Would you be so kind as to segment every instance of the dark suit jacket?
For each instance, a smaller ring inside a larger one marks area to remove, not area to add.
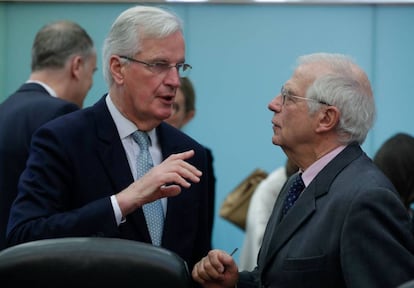
[[[60,118],[45,125],[34,134],[31,150],[26,169],[23,173],[19,183],[19,193],[12,207],[8,229],[8,244],[11,245],[32,240],[57,237],[76,236],[116,237],[151,243],[142,208],[127,216],[126,222],[118,226],[115,219],[110,197],[130,185],[133,180],[127,158],[114,122],[103,98],[92,107],[83,109]],[[191,269],[194,264],[211,249],[208,230],[207,177],[201,177],[201,181],[182,191],[178,196],[169,198],[163,234],[162,246],[176,253],[186,261]],[[205,149],[190,137],[163,122],[156,130],[160,141],[163,159],[172,154],[190,149],[195,149],[195,156],[188,161],[202,171],[206,171],[207,162]]]
[[[207,168],[209,188],[208,189],[209,199],[208,197],[209,215],[208,225],[210,234],[210,238],[212,237],[214,225],[215,209],[215,195],[216,181],[213,162],[214,162],[213,154],[212,153],[211,149],[205,147],[207,154]]]
[[[48,121],[64,114],[77,110],[79,107],[74,104],[52,96],[40,85],[35,83],[26,83],[19,88],[16,92],[8,97],[4,102],[0,104],[0,210],[0,250],[5,248],[6,231],[10,208],[11,204],[17,194],[17,187],[18,179],[26,164],[32,135],[37,128]]]
[[[409,216],[393,186],[356,144],[351,144],[336,157],[320,172],[303,192],[295,204],[280,222],[282,204],[293,177],[286,184],[277,200],[266,230],[258,260],[258,267],[252,272],[241,272],[239,287],[273,287],[292,287],[339,288],[343,287],[366,288],[393,288],[402,283],[414,278],[414,240],[409,228]]]

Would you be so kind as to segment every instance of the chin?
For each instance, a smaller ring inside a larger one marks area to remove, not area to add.
[[[169,110],[167,111],[162,111],[158,114],[159,118],[163,120],[164,121],[170,118],[172,114],[173,113]]]
[[[272,138],[272,142],[274,145],[281,146],[281,145],[280,141],[276,135],[275,134]]]

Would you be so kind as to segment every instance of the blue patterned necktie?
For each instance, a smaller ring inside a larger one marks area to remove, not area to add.
[[[297,173],[293,182],[289,189],[287,196],[285,199],[283,206],[282,212],[282,216],[284,216],[293,205],[298,198],[301,192],[304,190],[305,186],[300,173]]]
[[[156,201],[149,203],[143,205],[143,209],[151,239],[153,244],[157,246],[161,246],[162,233],[163,229],[164,217],[163,209],[160,198]],[[137,158],[137,178],[140,178],[146,173],[153,167],[153,162],[148,148],[149,146],[149,138],[146,132],[140,131],[135,131],[132,135],[134,141],[138,144],[140,148],[140,152]]]

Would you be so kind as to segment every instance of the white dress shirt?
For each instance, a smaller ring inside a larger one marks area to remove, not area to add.
[[[113,103],[108,93],[105,100],[110,113],[114,121],[124,148],[134,180],[137,180],[137,165],[136,160],[140,150],[139,145],[132,139],[132,133],[139,129],[135,125],[135,124],[122,115]],[[152,157],[154,166],[160,164],[162,161],[162,157],[161,148],[156,133],[155,129],[147,132],[151,140],[149,151]],[[111,195],[111,200],[118,226],[123,221],[123,217],[117,201],[115,195]],[[164,216],[164,218],[166,214],[167,202],[167,198],[163,198],[162,201]]]

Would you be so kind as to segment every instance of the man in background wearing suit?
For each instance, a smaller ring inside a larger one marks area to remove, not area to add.
[[[414,239],[410,231],[409,216],[393,185],[366,155],[360,147],[373,123],[375,114],[375,105],[368,77],[350,58],[339,54],[317,53],[300,57],[298,66],[291,77],[282,88],[281,93],[270,102],[269,109],[274,112],[272,142],[282,148],[285,153],[299,168],[299,172],[290,177],[277,199],[265,232],[256,267],[252,272],[243,271],[239,273],[233,258],[223,251],[213,250],[193,268],[193,277],[205,287],[303,287],[328,288],[337,287],[392,288],[414,278]],[[290,192],[301,192],[295,202]],[[297,178],[296,186],[291,184]]]
[[[27,166],[20,179],[18,195],[12,206],[8,228],[8,244],[13,245],[24,242],[39,239],[74,236],[79,237],[114,237],[152,243],[168,249],[182,257],[191,269],[196,262],[211,249],[208,228],[208,207],[207,180],[201,173],[206,170],[207,160],[205,148],[179,130],[162,121],[171,116],[176,91],[180,85],[180,77],[192,67],[185,63],[185,46],[181,20],[171,12],[154,7],[134,6],[121,13],[112,25],[103,47],[103,72],[109,87],[109,93],[103,96],[95,105],[69,114],[47,123],[34,134]],[[147,217],[142,206],[161,200],[164,224],[159,225],[162,229],[161,244],[154,240],[150,233],[149,226],[156,217]],[[149,144],[150,157],[154,166],[140,178],[138,156],[146,152],[133,139],[139,133]]]
[[[77,24],[69,21],[58,21],[44,26],[36,34],[32,48],[32,56],[31,73],[29,80],[3,102],[0,106],[0,250],[5,248],[7,221],[8,222],[10,207],[17,194],[17,185],[20,174],[24,170],[29,151],[30,143],[32,135],[37,128],[50,120],[67,113],[77,110],[83,106],[83,102],[93,82],[93,74],[96,69],[96,52],[92,40],[85,30]]]
[[[181,129],[194,118],[196,110],[195,105],[196,96],[194,87],[189,77],[182,77],[180,80],[181,84],[176,93],[175,100],[173,104],[173,112],[171,116],[165,121],[176,128]],[[205,147],[206,149],[208,161],[208,169],[205,174],[208,179],[209,186],[208,190],[209,198],[209,221],[208,228],[209,226],[210,238],[212,235],[215,212],[215,193],[216,180],[215,176],[213,163],[214,159],[211,149]]]

